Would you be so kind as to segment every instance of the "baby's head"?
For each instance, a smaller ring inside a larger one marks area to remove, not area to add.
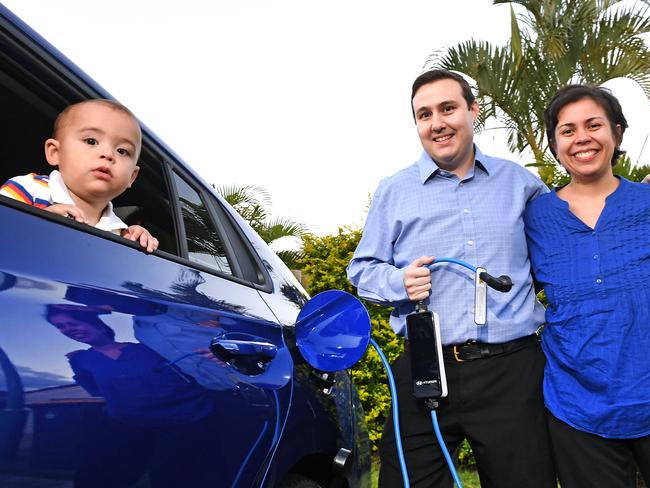
[[[108,202],[122,193],[131,186],[139,171],[137,163],[140,154],[142,137],[140,128],[135,117],[127,108],[112,100],[87,100],[69,106],[60,113],[55,122],[52,137],[45,142],[46,159],[50,165],[58,167],[64,182],[72,195],[89,202]]]

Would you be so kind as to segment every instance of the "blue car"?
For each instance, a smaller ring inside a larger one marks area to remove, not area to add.
[[[128,224],[141,224],[160,240],[159,250],[149,255],[128,240],[0,196],[0,221],[3,231],[0,241],[0,483],[1,487],[274,487],[297,488],[370,486],[370,447],[357,394],[346,372],[326,373],[310,367],[296,350],[295,319],[309,298],[286,266],[226,202],[162,141],[144,126],[140,173],[133,187],[114,201],[115,212]],[[90,98],[110,98],[109,94],[0,3],[0,99],[3,145],[0,155],[0,180],[28,173],[49,174],[42,143],[50,135],[54,118],[66,105]],[[97,333],[126,345],[118,357],[110,357],[88,346]]]

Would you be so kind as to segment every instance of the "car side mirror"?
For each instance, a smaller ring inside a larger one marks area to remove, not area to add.
[[[313,297],[302,309],[298,316],[296,323],[296,335],[297,345],[303,357],[313,367],[324,372],[333,372],[351,368],[364,354],[370,341],[371,327],[369,315],[362,303],[355,297],[349,293],[337,290],[328,290]]]

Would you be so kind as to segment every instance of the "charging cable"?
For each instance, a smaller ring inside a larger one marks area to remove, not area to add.
[[[393,416],[393,421],[396,444],[403,480],[404,488],[410,488],[410,484],[403,452],[403,447],[401,441],[401,433],[399,423],[399,409],[397,397],[397,392],[394,378],[389,363],[381,349],[374,339],[370,338],[370,344],[374,347],[380,358],[383,364],[387,374],[391,396]]]
[[[410,484],[401,439],[401,432],[399,422],[399,408],[395,381],[388,361],[380,347],[374,339],[370,338],[370,344],[374,347],[382,362],[386,371],[391,395],[394,432],[399,462],[402,475],[404,488],[410,488]],[[445,443],[440,430],[435,410],[439,403],[434,399],[427,399],[425,403],[431,411],[431,416],[434,429],[437,439],[450,470],[455,483],[458,488],[463,488],[461,481]]]
[[[436,409],[438,405],[437,401],[433,399],[428,399],[424,402],[430,410],[433,427],[442,452],[445,458],[452,476],[457,487],[459,488],[463,488],[461,481],[449,452],[442,436],[437,419]]]
[[[376,350],[383,364],[387,374],[391,396],[393,415],[393,422],[397,452],[403,479],[404,488],[410,488],[410,484],[401,439],[401,433],[399,423],[399,409],[395,381],[388,361],[376,342],[370,337],[370,343]],[[509,276],[503,275],[497,278],[492,276],[483,268],[473,266],[463,261],[453,258],[440,258],[435,260],[433,264],[426,266],[430,269],[437,264],[446,262],[456,264],[466,268],[475,273],[475,280],[484,282],[490,287],[502,292],[507,292],[512,288],[513,284]],[[463,488],[459,477],[450,454],[446,446],[439,427],[436,411],[439,402],[434,398],[426,398],[425,405],[430,409],[432,422],[436,437],[447,463],[455,484],[459,488]],[[426,305],[418,303],[415,307],[419,310]]]

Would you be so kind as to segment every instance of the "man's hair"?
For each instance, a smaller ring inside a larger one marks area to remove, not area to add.
[[[626,152],[619,148],[623,135],[628,125],[627,121],[623,113],[622,108],[617,98],[606,88],[593,85],[579,85],[575,84],[563,87],[556,93],[548,104],[544,112],[544,120],[546,127],[546,133],[550,149],[553,155],[557,158],[557,154],[554,146],[556,145],[555,133],[558,123],[558,116],[561,109],[567,105],[583,99],[591,99],[601,107],[605,112],[612,128],[613,135],[616,141],[616,146],[611,161],[612,167],[616,164],[620,156]],[[616,125],[620,126],[620,135],[616,130]]]
[[[95,103],[104,105],[108,107],[121,112],[131,117],[139,128],[139,124],[136,117],[128,108],[116,101],[108,99],[88,99],[68,106],[59,114],[55,120],[53,128],[52,138],[57,139],[57,136],[64,126],[72,110],[82,105]]]
[[[452,79],[459,83],[463,97],[466,101],[469,110],[475,101],[475,98],[469,84],[463,76],[457,73],[443,69],[433,69],[423,73],[416,78],[412,86],[411,104],[414,120],[415,118],[415,113],[413,105],[413,100],[417,92],[422,86],[444,79]]]

